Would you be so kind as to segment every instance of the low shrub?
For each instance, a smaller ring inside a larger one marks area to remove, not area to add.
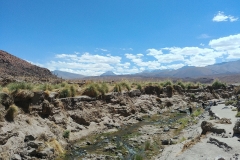
[[[227,100],[229,101],[225,101],[225,105],[228,106],[229,105],[233,105],[233,106],[237,104],[237,101],[233,100]]]
[[[14,119],[16,116],[18,112],[18,107],[17,106],[13,104],[14,105],[12,105],[9,107],[5,116],[6,120],[10,121],[14,121]]]
[[[70,131],[69,130],[65,130],[63,133],[63,137],[65,138],[69,138],[70,134]]]

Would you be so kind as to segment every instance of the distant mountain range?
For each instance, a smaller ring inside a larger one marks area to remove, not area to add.
[[[67,79],[80,79],[86,77],[80,74],[77,74],[63,71],[57,70],[51,72],[53,73],[53,74],[60,78]]]
[[[227,75],[240,74],[240,60],[236,61],[234,61],[221,63],[207,66],[203,67],[185,66],[179,69],[175,70],[157,70],[146,73],[139,73],[135,75],[143,76],[160,77],[173,77],[184,78],[189,77],[194,78],[203,77],[216,76]]]
[[[129,77],[151,77],[158,78],[156,77],[165,78],[190,78],[211,77],[228,76],[240,74],[240,60],[237,61],[234,61],[221,63],[212,65],[210,65],[203,67],[185,66],[176,70],[169,69],[148,71],[148,70],[139,73],[128,75],[117,75],[111,71],[108,71],[100,75],[100,77],[122,77],[120,76]],[[60,73],[58,70],[58,76],[60,76],[63,78],[67,79],[86,78],[87,76],[80,75],[66,72],[64,72]],[[53,73],[56,72],[55,70]]]
[[[104,73],[99,76],[116,76],[116,74],[111,71],[108,71]]]

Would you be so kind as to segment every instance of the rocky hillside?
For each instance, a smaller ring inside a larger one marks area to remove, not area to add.
[[[14,78],[21,77],[25,77],[42,78],[56,78],[48,69],[39,67],[21,59],[4,51],[0,50],[0,76],[1,78],[5,78],[14,77]]]

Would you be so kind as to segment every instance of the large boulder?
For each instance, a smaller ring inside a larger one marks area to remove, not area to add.
[[[140,96],[141,95],[141,91],[138,89],[133,90],[129,91],[129,96],[132,97]]]
[[[238,120],[235,124],[234,128],[233,129],[233,134],[240,134],[240,120]]]
[[[213,124],[210,122],[204,121],[201,123],[202,133],[200,134],[205,134],[213,129]]]
[[[225,129],[218,128],[214,126],[211,122],[204,121],[201,123],[202,133],[200,134],[206,134],[208,132],[212,132],[218,134],[226,133]]]

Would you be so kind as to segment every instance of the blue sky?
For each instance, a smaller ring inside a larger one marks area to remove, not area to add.
[[[2,0],[0,3],[0,49],[8,52],[32,63],[52,70],[56,69],[86,75],[99,75],[107,71],[112,71],[117,74],[127,74],[140,72],[144,70],[165,69],[176,69],[187,65],[192,66],[204,66],[222,62],[240,59],[240,0],[234,0],[134,0],[71,0],[67,1],[59,0]]]

